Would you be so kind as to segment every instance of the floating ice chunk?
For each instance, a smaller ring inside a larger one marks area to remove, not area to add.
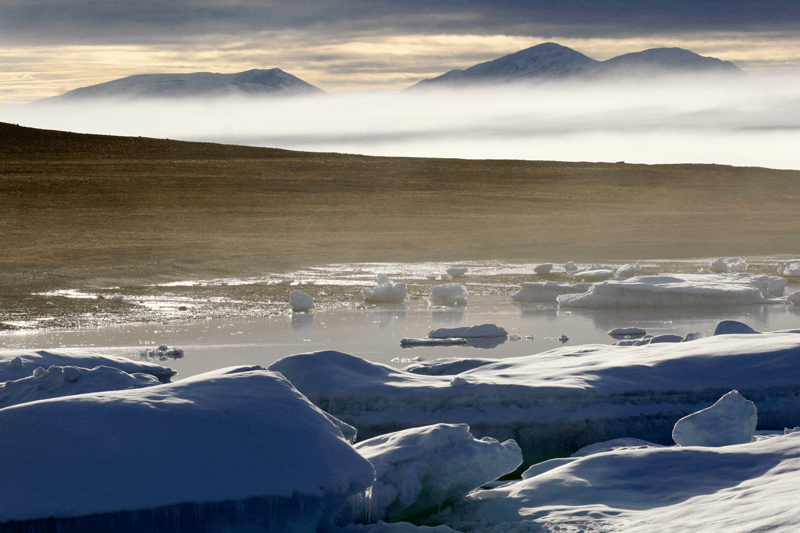
[[[122,295],[114,295],[111,297],[111,301],[114,302],[122,302],[124,298]]]
[[[782,261],[778,261],[778,272],[781,276],[796,277],[800,277],[800,260],[794,259],[796,260]]]
[[[564,270],[568,273],[568,274],[576,271],[580,269],[579,268],[574,262],[570,261],[563,265]]]
[[[354,445],[356,450],[374,465],[377,479],[371,489],[371,519],[399,521],[437,509],[461,499],[469,492],[516,469],[522,461],[522,453],[514,440],[508,440],[502,443],[492,438],[474,439],[467,424],[437,424],[429,426],[409,429],[373,438]]]
[[[796,306],[800,306],[800,291],[797,291],[786,297],[786,301]]]
[[[377,285],[373,288],[366,288],[362,289],[362,294],[367,302],[374,303],[387,303],[396,304],[403,303],[407,296],[407,291],[406,284],[402,282],[394,283],[389,277],[384,274],[377,275]]]
[[[674,442],[680,446],[710,446],[715,447],[746,443],[750,442],[757,424],[757,412],[754,403],[743,398],[738,391],[734,390],[726,394],[710,407],[689,415],[681,419],[676,423],[672,433]]]
[[[747,271],[748,266],[745,260],[739,257],[733,257],[731,258],[719,258],[713,261],[709,267],[709,270],[716,273],[725,273]]]
[[[297,290],[292,290],[289,295],[289,306],[294,311],[308,311],[314,309],[315,306],[313,298],[309,295]]]
[[[451,267],[446,269],[447,274],[452,277],[459,277],[464,275],[468,271],[468,267]]]
[[[557,340],[562,343],[565,343],[569,341],[569,338],[565,335],[562,334]]]
[[[523,282],[518,285],[522,288],[510,296],[513,301],[520,302],[556,302],[558,296],[564,294],[582,293],[588,290],[591,284],[585,283],[572,284],[568,283],[551,281],[543,282]]]
[[[778,276],[767,276],[767,290],[770,296],[777,297],[783,296],[784,290],[788,283],[788,281],[786,278]]]
[[[19,453],[0,453],[0,470],[4,477],[0,489],[0,530],[9,521],[47,520],[48,531],[163,531],[160,520],[170,525],[169,531],[208,531],[211,523],[249,525],[249,530],[271,530],[270,525],[280,523],[288,531],[314,531],[333,528],[333,517],[350,497],[367,489],[374,480],[374,467],[354,450],[332,417],[310,404],[283,376],[255,367],[234,367],[188,378],[179,382],[140,389],[89,394],[28,403],[0,410],[0,449],[22,451],[34,460],[20,460]],[[19,530],[39,529],[20,524]]]
[[[289,279],[281,279],[283,280],[271,281],[267,285],[274,286],[290,286],[294,283],[293,280]]]
[[[537,274],[550,274],[554,266],[552,263],[546,263],[544,264],[540,264],[535,266],[533,270]]]
[[[741,322],[730,320],[723,320],[718,323],[713,334],[714,335],[739,334],[756,334],[760,333],[749,326]]]
[[[610,280],[592,285],[585,293],[560,295],[557,299],[560,307],[593,307],[597,308],[620,307],[716,306],[724,306],[772,303],[779,303],[783,300],[765,298],[766,281],[765,277],[710,274],[663,274],[655,276],[643,276],[624,279]]]
[[[428,338],[437,338],[441,339],[448,338],[484,338],[507,337],[508,333],[505,329],[494,324],[482,324],[468,327],[442,328],[431,330],[428,334]]]
[[[579,279],[584,282],[597,282],[611,279],[614,275],[614,269],[608,266],[599,266],[588,269],[582,269],[570,272],[570,275],[575,278]]]
[[[48,368],[55,366],[61,367],[94,368],[100,366],[104,366],[118,369],[130,374],[135,373],[143,373],[153,375],[163,383],[169,382],[171,377],[175,375],[176,371],[157,364],[140,361],[135,361],[121,357],[97,354],[77,349],[60,349],[56,350],[23,351],[19,350],[0,350],[0,382],[22,379],[28,377],[37,367]]]
[[[150,361],[154,360],[163,361],[167,361],[173,359],[181,359],[184,355],[184,351],[179,348],[171,348],[166,345],[161,345],[156,348],[149,348],[139,352],[139,357]]]
[[[467,298],[468,293],[465,287],[457,284],[450,283],[432,287],[428,301],[430,306],[447,306],[451,307],[458,306],[462,306],[467,304]]]
[[[104,366],[99,366],[92,369],[83,369],[72,366],[51,366],[47,369],[38,366],[29,377],[0,383],[0,408],[40,400],[87,393],[141,388],[161,384],[155,376],[139,373],[129,374],[121,370]]]
[[[683,341],[684,339],[682,336],[673,334],[663,334],[652,337],[647,344],[670,343],[678,343]]]
[[[637,327],[622,327],[620,328],[616,328],[606,333],[612,337],[623,337],[627,336],[632,337],[640,337],[646,335],[647,333],[645,329]]]
[[[461,345],[465,345],[469,342],[463,338],[401,338],[400,343],[401,347],[426,346],[438,346]]]
[[[634,264],[626,264],[618,267],[615,273],[615,278],[629,278],[634,276],[638,273],[641,268],[641,264],[638,263]]]

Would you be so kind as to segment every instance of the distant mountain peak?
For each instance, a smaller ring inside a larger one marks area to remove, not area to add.
[[[546,42],[508,55],[461,70],[453,70],[434,78],[423,80],[408,88],[465,87],[477,85],[494,85],[527,80],[543,79],[586,78],[595,79],[605,77],[689,73],[742,73],[741,69],[731,63],[710,57],[705,57],[681,48],[658,48],[622,55],[606,61],[598,61],[565,46],[552,42]]]
[[[324,94],[322,90],[278,68],[270,69],[254,69],[232,74],[224,74],[208,72],[152,74],[139,74],[91,86],[76,89],[55,97],[42,100],[38,102],[69,102],[103,99],[133,100],[191,98],[208,98],[224,96],[284,96]]]

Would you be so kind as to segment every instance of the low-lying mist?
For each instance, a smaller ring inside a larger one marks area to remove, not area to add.
[[[370,155],[486,159],[508,159],[650,163],[712,163],[800,170],[800,75],[750,75],[720,78],[690,78],[605,82],[552,82],[507,87],[425,92],[378,93],[340,93],[314,97],[259,99],[187,100],[16,105],[0,107],[0,120],[26,126],[77,132],[150,137],[274,147],[308,151],[356,153]]]

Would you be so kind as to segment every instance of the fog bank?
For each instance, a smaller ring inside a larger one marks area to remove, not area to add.
[[[732,78],[653,79],[639,82],[558,83],[436,92],[342,94],[286,99],[231,99],[208,101],[99,102],[90,104],[36,104],[0,107],[0,120],[26,126],[78,132],[205,141],[315,151],[355,153],[372,155],[486,159],[508,159],[656,163],[710,163],[800,170],[800,75],[749,75]]]

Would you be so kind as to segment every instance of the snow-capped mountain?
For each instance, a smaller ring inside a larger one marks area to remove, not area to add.
[[[76,89],[43,101],[76,101],[106,98],[130,100],[138,100],[158,98],[174,98],[197,97],[203,98],[225,96],[285,96],[323,94],[322,90],[300,79],[277,68],[266,70],[258,69],[232,74],[225,74],[205,72],[182,74],[149,74],[135,75],[96,85]]]
[[[742,73],[741,69],[731,63],[714,58],[701,56],[690,51],[678,48],[660,48],[622,55],[605,61],[598,61],[567,47],[554,43],[544,43],[530,48],[461,70],[453,70],[435,78],[422,80],[408,89],[440,87],[462,87],[481,84],[499,84],[529,80],[576,78],[594,79],[608,77],[666,74],[707,73]]]

